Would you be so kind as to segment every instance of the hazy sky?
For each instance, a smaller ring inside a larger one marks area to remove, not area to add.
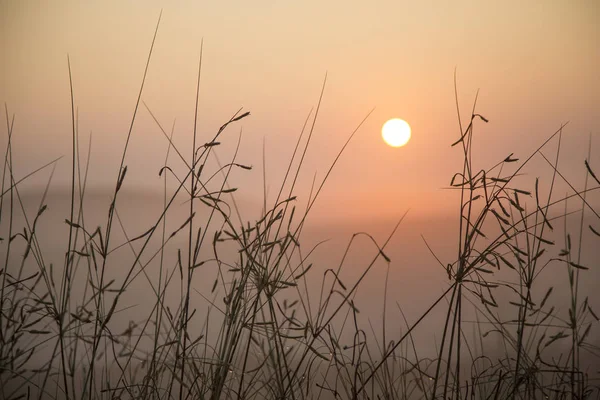
[[[449,146],[460,137],[454,87],[455,70],[463,127],[467,124],[478,89],[477,111],[490,122],[476,121],[473,160],[476,170],[488,169],[511,154],[524,160],[566,121],[558,167],[577,189],[582,190],[590,137],[592,141],[590,163],[600,177],[600,0],[537,0],[373,1],[341,0],[169,1],[0,1],[0,148],[3,153],[8,140],[4,103],[15,122],[12,141],[14,174],[17,179],[62,155],[53,180],[55,190],[45,199],[49,209],[35,234],[41,238],[46,260],[60,266],[70,237],[65,218],[70,218],[71,108],[67,54],[70,58],[78,121],[82,165],[92,137],[85,223],[89,228],[105,224],[114,184],[157,22],[162,14],[142,98],[168,133],[174,125],[173,142],[186,158],[191,158],[197,71],[202,40],[203,52],[198,119],[198,143],[209,142],[220,126],[240,108],[252,114],[224,132],[216,150],[222,162],[230,161],[242,130],[238,162],[255,167],[252,171],[236,170],[231,179],[241,206],[254,214],[242,216],[252,224],[258,216],[263,196],[263,151],[269,203],[273,202],[305,120],[317,103],[327,73],[324,97],[298,185],[299,206],[305,206],[314,176],[319,184],[347,138],[369,112],[374,110],[350,143],[327,182],[299,240],[314,267],[307,285],[317,293],[326,270],[344,264],[342,276],[347,284],[356,282],[378,252],[367,235],[358,236],[347,259],[344,252],[354,232],[365,231],[382,245],[400,216],[410,208],[410,213],[384,251],[393,261],[387,265],[381,257],[361,286],[357,297],[365,330],[367,321],[380,329],[384,296],[389,301],[387,330],[397,336],[402,322],[394,306],[399,303],[412,324],[448,286],[448,275],[423,243],[422,234],[444,266],[456,260],[459,237],[458,192],[446,190],[454,173],[462,169],[461,148]],[[110,245],[120,249],[111,256],[111,272],[118,280],[135,258],[121,231],[121,217],[129,239],[148,231],[163,210],[161,170],[169,144],[142,103],[137,114],[125,163],[128,167],[124,193],[117,203],[119,222]],[[599,228],[600,222],[588,209],[583,220],[577,213],[544,238],[557,241],[544,257],[557,257],[568,232],[573,232],[574,249],[579,243],[579,226]],[[570,295],[565,266],[557,261],[543,273],[539,291],[553,285],[565,322]],[[381,140],[381,127],[389,118],[404,118],[412,126],[412,140],[403,148],[391,148]],[[34,216],[51,169],[46,169],[21,185],[26,210]],[[540,175],[542,194],[549,187],[553,171],[541,157],[535,157],[519,182],[532,191],[536,177]],[[431,337],[442,331],[445,310],[441,305],[425,321],[417,334],[431,351]],[[140,275],[122,303],[150,306],[148,281]],[[598,296],[592,296],[600,281],[600,269],[592,267],[581,281],[580,293],[590,294],[590,305],[600,309]],[[598,240],[585,228],[581,265],[592,265],[600,259]],[[170,243],[165,265],[175,269],[179,249],[187,249],[187,235],[180,234]],[[212,285],[218,264],[210,262],[193,284]],[[187,217],[188,208],[179,203],[168,220],[175,231]],[[217,230],[217,222],[206,228],[208,209],[198,207],[194,226]],[[178,175],[186,174],[184,165],[171,150],[169,164]],[[556,199],[572,191],[558,179],[555,188]],[[512,270],[504,268],[494,279],[512,282]],[[146,314],[137,307],[131,314],[118,314],[122,321]],[[587,197],[600,210],[600,189]],[[543,151],[546,156],[555,158],[556,141]],[[152,277],[159,273],[157,257],[148,270]],[[213,249],[207,245],[200,257],[213,257]],[[498,292],[509,300],[514,293],[503,287]],[[314,244],[332,239],[311,254]],[[500,234],[495,225],[485,233]],[[571,201],[570,208],[580,207],[581,201]],[[389,279],[390,293],[381,289]],[[225,248],[225,256],[239,257]],[[15,260],[23,253],[11,251]],[[143,254],[150,261],[153,250]],[[151,245],[159,246],[156,234]],[[195,304],[206,305],[198,296]]]
[[[513,152],[523,159],[563,123],[569,121],[563,142],[561,168],[575,182],[582,181],[589,134],[596,145],[600,140],[600,6],[597,1],[466,1],[444,2],[392,1],[364,2],[355,1],[151,2],[37,2],[1,0],[0,5],[0,100],[15,117],[14,134],[15,172],[18,177],[63,154],[56,183],[67,182],[70,162],[70,106],[67,53],[71,60],[82,147],[86,148],[91,131],[93,136],[90,183],[99,186],[114,182],[152,37],[162,8],[162,18],[142,98],[168,131],[176,120],[174,142],[189,157],[194,113],[195,83],[201,40],[204,44],[199,115],[199,140],[204,143],[240,106],[253,114],[226,132],[219,154],[222,160],[230,159],[240,128],[244,128],[238,161],[255,166],[254,171],[236,174],[233,181],[240,184],[240,195],[258,201],[262,196],[262,147],[265,140],[269,195],[275,194],[306,116],[317,101],[326,72],[328,76],[324,98],[302,177],[305,196],[315,173],[319,181],[350,133],[374,106],[375,110],[348,147],[325,188],[317,211],[332,217],[376,215],[399,215],[408,208],[422,214],[439,212],[450,197],[441,188],[448,185],[453,172],[460,169],[460,150],[449,147],[459,136],[452,78],[456,68],[462,119],[467,120],[476,91],[480,89],[477,110],[491,121],[477,124],[475,162],[485,169]],[[140,107],[127,160],[129,185],[156,187],[167,143],[145,108]],[[380,139],[381,124],[393,117],[401,117],[411,124],[414,136],[407,146],[399,149],[388,148]],[[550,172],[539,160],[532,164],[531,178]],[[2,146],[6,144],[5,114],[2,118]],[[600,166],[600,154],[594,153],[591,160]],[[182,164],[171,158],[181,173]]]

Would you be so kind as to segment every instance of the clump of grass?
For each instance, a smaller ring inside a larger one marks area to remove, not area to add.
[[[33,214],[25,207],[13,165],[13,118],[5,107],[8,141],[4,163],[0,206],[3,258],[0,295],[0,391],[2,398],[100,399],[104,398],[177,399],[293,399],[332,398],[336,399],[591,398],[598,393],[597,376],[584,368],[582,350],[598,354],[596,345],[589,342],[599,318],[578,287],[587,266],[581,263],[585,211],[598,215],[586,198],[600,183],[587,159],[585,187],[557,200],[554,195],[555,180],[564,179],[558,164],[562,127],[522,163],[511,154],[492,167],[481,169],[472,163],[474,128],[486,118],[472,110],[470,120],[453,146],[463,151],[463,167],[451,179],[450,188],[460,192],[458,248],[454,262],[439,262],[449,285],[416,321],[408,321],[399,304],[396,316],[406,324],[405,332],[390,339],[384,317],[380,337],[371,322],[367,327],[356,302],[356,291],[377,262],[392,263],[385,249],[403,219],[381,245],[368,233],[353,234],[338,265],[324,271],[318,292],[308,288],[307,276],[318,270],[310,263],[313,250],[299,245],[307,217],[355,129],[323,178],[308,194],[306,208],[298,207],[296,185],[315,130],[323,91],[302,128],[274,202],[268,205],[266,195],[260,219],[244,220],[235,202],[236,187],[229,186],[231,172],[253,168],[237,158],[239,146],[225,165],[215,156],[224,132],[251,115],[239,109],[205,144],[198,139],[194,122],[192,147],[186,151],[174,145],[174,127],[169,134],[144,102],[167,144],[164,163],[156,166],[162,179],[163,201],[161,212],[146,221],[148,229],[131,236],[118,215],[127,182],[127,151],[152,53],[151,46],[104,224],[91,225],[85,200],[90,152],[82,163],[74,98],[71,85],[72,131],[70,207],[65,219],[68,235],[62,268],[45,254],[39,228],[48,212],[47,203],[53,172]],[[415,329],[445,302],[446,310],[435,358],[429,358],[415,345]],[[569,295],[567,311],[552,305],[553,288],[538,289],[539,275],[552,266],[564,267]],[[547,160],[551,173],[546,197],[540,194],[541,180],[530,190],[515,184],[515,179],[534,156]],[[347,282],[342,271],[358,237],[365,237],[373,243],[373,257],[356,281]],[[550,234],[561,219],[566,222],[571,198],[582,202],[577,246],[565,227],[565,243],[560,251]],[[122,321],[121,312],[131,306],[129,295],[132,285],[144,280],[152,297],[132,321]],[[543,153],[552,139],[559,141],[553,163]],[[186,166],[183,176],[170,167],[174,156]],[[388,315],[388,280],[384,282],[383,315]],[[488,351],[490,337],[502,345],[502,353]],[[567,341],[567,350],[557,357],[554,348]],[[196,95],[198,99],[202,60],[200,55]],[[180,199],[184,199],[185,215],[177,214]],[[117,257],[127,251],[130,255],[128,265]],[[470,332],[466,318],[478,321]],[[589,227],[591,234],[599,236],[599,228]],[[561,204],[565,212],[551,216]],[[54,168],[58,159],[40,168]]]

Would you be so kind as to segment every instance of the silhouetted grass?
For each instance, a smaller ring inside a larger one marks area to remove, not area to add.
[[[237,160],[237,150],[229,161],[212,170],[209,161],[222,140],[223,132],[251,114],[238,110],[207,143],[199,144],[194,121],[192,148],[180,150],[146,104],[147,110],[168,141],[164,163],[156,166],[163,181],[163,211],[145,221],[148,229],[131,238],[118,213],[127,179],[127,148],[143,93],[144,73],[111,197],[104,224],[90,225],[85,201],[89,165],[82,162],[72,85],[72,130],[70,208],[65,218],[69,233],[62,266],[45,255],[38,228],[47,212],[46,200],[53,174],[33,214],[24,207],[19,185],[24,181],[13,174],[13,119],[5,106],[7,144],[0,201],[2,245],[0,336],[0,397],[8,399],[26,398],[93,399],[132,398],[141,399],[339,399],[507,399],[581,399],[598,397],[598,372],[581,360],[584,350],[598,360],[598,347],[588,340],[597,332],[597,315],[578,286],[590,265],[581,264],[584,231],[600,240],[598,215],[585,196],[600,187],[589,160],[582,161],[587,173],[585,187],[558,198],[553,194],[556,180],[565,180],[558,165],[563,126],[523,162],[510,155],[488,169],[472,164],[474,126],[487,120],[473,109],[468,123],[453,146],[464,154],[462,169],[451,178],[450,189],[460,191],[458,249],[453,263],[439,261],[449,285],[415,322],[406,320],[400,303],[395,309],[388,302],[388,278],[383,284],[383,315],[403,320],[406,328],[400,336],[387,333],[385,316],[381,327],[365,326],[354,295],[376,262],[391,263],[385,249],[402,220],[381,245],[367,233],[354,233],[339,264],[323,273],[320,288],[308,288],[307,276],[315,272],[308,261],[315,248],[300,247],[300,237],[308,215],[353,132],[321,182],[315,183],[303,210],[297,204],[296,183],[313,136],[323,92],[314,113],[308,115],[274,202],[268,205],[266,194],[261,219],[245,220],[238,209],[229,178],[232,170],[252,168]],[[343,282],[343,268],[358,236],[365,236],[373,243],[372,260],[354,282]],[[415,344],[415,331],[436,307],[447,307],[442,330],[430,333],[437,355],[433,358]],[[550,267],[563,270],[569,298],[565,311],[550,304],[554,288],[539,288],[539,274]],[[547,182],[537,180],[533,188],[519,187],[514,180],[533,157],[545,158],[551,170]],[[144,279],[152,298],[136,299],[147,307],[125,326],[119,314],[132,305],[127,290]],[[577,241],[567,228],[568,201],[581,203]],[[565,243],[555,243],[548,233],[564,223]],[[169,166],[175,156],[186,165],[186,174],[179,175]],[[559,142],[552,162],[543,152],[550,141]],[[584,212],[592,212],[598,225],[585,227]],[[502,348],[489,349],[489,336],[495,337]],[[116,255],[130,251],[129,265]],[[185,218],[176,213],[184,198]],[[202,62],[200,57],[197,87],[198,98]],[[35,171],[56,166],[57,159]],[[540,195],[541,185],[546,184],[547,196]],[[173,248],[174,239],[187,236]]]

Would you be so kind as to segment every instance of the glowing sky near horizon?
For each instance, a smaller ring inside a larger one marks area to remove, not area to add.
[[[483,2],[477,1],[440,2],[388,1],[377,2],[317,1],[287,2],[106,2],[98,3],[1,1],[0,6],[0,100],[15,117],[13,149],[18,156],[15,162],[18,177],[63,154],[56,183],[68,177],[71,137],[67,53],[71,59],[82,146],[85,151],[91,131],[93,136],[90,182],[100,186],[113,183],[129,124],[160,9],[164,9],[143,95],[143,99],[168,132],[175,121],[174,140],[188,157],[194,114],[195,79],[202,38],[204,42],[199,118],[201,140],[205,140],[241,106],[252,115],[231,129],[223,140],[222,158],[226,160],[235,147],[240,127],[243,131],[239,161],[256,167],[243,178],[239,194],[255,200],[262,198],[262,146],[265,139],[269,194],[276,193],[294,144],[309,111],[316,105],[326,72],[326,90],[302,176],[307,191],[315,173],[322,179],[335,155],[361,120],[375,108],[346,150],[324,190],[319,205],[323,215],[364,217],[366,212],[399,215],[408,208],[427,214],[446,209],[450,193],[439,189],[449,184],[452,174],[460,168],[460,151],[449,146],[460,136],[454,98],[454,70],[457,75],[458,98],[464,122],[468,117],[478,88],[477,111],[491,121],[477,124],[474,161],[487,168],[512,153],[523,159],[563,123],[569,121],[561,148],[563,173],[575,181],[582,180],[589,136],[600,144],[600,7],[597,1],[562,2],[528,1]],[[156,186],[159,160],[163,160],[167,143],[144,106],[140,106],[127,161],[131,185]],[[380,138],[382,123],[398,115],[409,122],[414,132],[409,146],[399,151],[384,144]],[[543,163],[533,163],[533,173],[549,174]],[[2,147],[6,144],[6,120],[2,112]],[[598,151],[591,158],[600,166]],[[172,158],[175,167],[184,165]],[[48,177],[40,174],[40,184]]]

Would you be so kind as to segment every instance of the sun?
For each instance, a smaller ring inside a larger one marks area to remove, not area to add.
[[[390,146],[395,147],[399,147],[403,146],[407,144],[411,137],[411,129],[408,123],[401,119],[396,118],[388,120],[383,126],[382,129],[382,136],[384,141]]]

